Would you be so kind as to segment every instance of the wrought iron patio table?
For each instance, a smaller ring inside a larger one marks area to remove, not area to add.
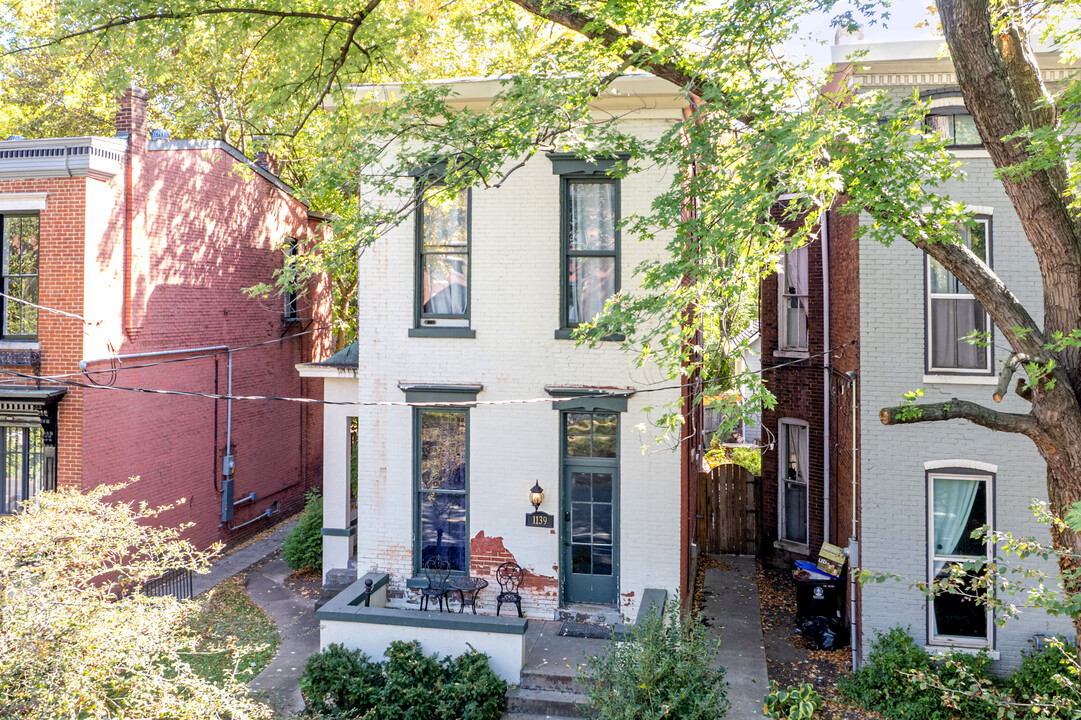
[[[459,613],[464,612],[465,600],[465,593],[471,593],[470,605],[474,614],[477,614],[476,609],[476,602],[478,593],[489,585],[488,581],[478,577],[466,576],[462,577],[451,577],[447,583],[448,589],[459,592],[460,606]]]

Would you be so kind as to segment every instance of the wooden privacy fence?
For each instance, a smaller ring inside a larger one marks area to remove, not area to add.
[[[700,473],[698,477],[697,520],[697,541],[700,552],[728,554],[757,554],[759,547],[759,510],[761,506],[761,488],[759,480],[744,468],[734,464],[726,464],[716,468],[709,473]]]

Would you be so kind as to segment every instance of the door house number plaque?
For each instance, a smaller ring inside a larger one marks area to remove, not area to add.
[[[554,515],[538,511],[525,514],[525,524],[527,527],[550,528],[554,528]]]

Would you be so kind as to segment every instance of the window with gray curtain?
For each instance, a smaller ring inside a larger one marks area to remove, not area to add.
[[[990,523],[990,475],[933,474],[929,476],[931,503],[931,514],[929,531],[930,559],[930,580],[948,578],[953,569],[968,563],[981,566],[988,559],[989,547],[985,541],[972,538],[972,532]],[[989,617],[987,609],[971,597],[953,593],[938,595],[930,604],[931,640],[944,643],[986,645],[989,635]]]
[[[782,420],[779,429],[778,467],[779,477],[779,537],[783,540],[801,544],[808,544],[808,489],[809,467],[808,425]]]
[[[564,288],[563,326],[569,328],[590,322],[602,311],[607,300],[618,291],[618,268],[619,260],[617,227],[619,220],[618,195],[618,180],[607,178],[569,178],[564,178],[563,212]]]
[[[988,315],[975,299],[957,279],[936,261],[927,256],[928,280],[928,296],[927,300],[929,371],[954,371],[970,373],[991,373],[990,349],[963,340],[970,332],[986,333],[991,326]],[[989,264],[990,224],[987,218],[978,218],[972,228],[961,228],[961,240],[979,257]]]
[[[467,319],[469,311],[469,212],[470,194],[467,189],[453,194],[442,184],[437,183],[424,190],[418,214],[418,313],[421,323],[426,319],[454,318]]]
[[[781,297],[779,317],[779,345],[781,349],[796,350],[806,350],[808,346],[807,324],[808,320],[808,247],[804,245],[784,254],[778,279],[781,289]]]
[[[40,233],[40,221],[38,213],[0,214],[0,234],[2,238],[2,292],[8,297],[0,297],[0,304],[3,308],[1,336],[12,339],[35,339],[38,333],[38,309],[29,303],[38,304],[38,260]]]

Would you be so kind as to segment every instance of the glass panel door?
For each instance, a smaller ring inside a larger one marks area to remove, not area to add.
[[[609,469],[600,470],[587,467],[568,466],[565,472],[564,547],[565,601],[572,602],[616,603],[616,561],[617,553],[615,473]]]

